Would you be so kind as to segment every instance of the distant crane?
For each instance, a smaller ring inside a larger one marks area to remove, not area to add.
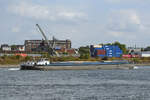
[[[53,40],[51,45],[50,42],[47,38],[40,26],[37,24],[35,25],[37,26],[39,30],[42,34],[45,40],[48,45],[48,46],[47,50],[48,48],[48,53],[52,56],[57,55],[58,57],[58,54],[55,50],[55,42],[56,40],[53,36]]]

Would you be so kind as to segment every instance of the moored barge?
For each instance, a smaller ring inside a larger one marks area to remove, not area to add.
[[[44,60],[37,62],[29,62],[21,64],[20,67],[21,70],[87,70],[94,69],[92,70],[97,69],[133,69],[134,66],[125,61],[111,61],[107,62],[109,61],[105,62],[56,62],[50,63],[48,60],[44,59]]]

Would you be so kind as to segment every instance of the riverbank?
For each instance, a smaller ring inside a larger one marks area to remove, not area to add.
[[[105,70],[109,69],[107,70],[116,69],[133,69],[134,66],[150,66],[150,63],[145,63],[147,64],[142,63],[144,64],[128,64],[121,66],[123,65],[107,65],[93,66],[81,66],[83,67],[79,66],[81,67],[77,66],[69,66],[71,67],[66,66],[68,67],[64,66],[59,67],[53,66],[51,66],[45,69],[44,69],[45,67],[46,66],[41,66],[39,67],[43,70],[94,70],[99,69]],[[0,68],[18,68],[21,66],[18,64],[13,64],[15,65],[11,64],[12,65],[8,64],[4,64],[6,65],[0,65]]]
[[[106,61],[121,60],[125,60],[131,62],[129,63],[134,63],[135,66],[150,66],[150,58],[129,58],[131,59],[127,58],[106,58],[108,59],[100,58],[90,58],[92,57],[85,59],[78,57],[74,57],[70,56],[68,57],[56,57],[50,58],[52,57],[45,57],[47,58],[51,61],[54,62],[74,62],[78,63],[87,62],[101,62]],[[41,57],[37,58],[33,57],[26,56],[28,57],[23,57],[16,55],[18,56],[4,56],[0,57],[0,68],[6,68],[19,67],[19,64],[23,62],[32,61],[39,61],[37,60],[41,59]]]
[[[7,65],[0,65],[0,68],[19,68],[21,66],[17,64],[18,65],[14,64],[16,65],[11,65],[5,64]]]
[[[150,66],[150,63],[142,63],[140,64],[133,64],[136,66]]]

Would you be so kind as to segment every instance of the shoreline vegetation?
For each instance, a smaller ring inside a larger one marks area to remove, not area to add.
[[[69,57],[46,57],[50,60],[52,59],[53,62],[57,62],[70,61],[82,62],[87,61],[104,61],[119,60],[127,60],[136,66],[150,66],[150,58],[129,58],[131,59],[127,58],[105,58],[107,57],[101,58],[93,58],[89,57],[87,58],[73,57],[69,56]],[[41,58],[42,57],[32,57],[28,56],[24,57],[18,55],[14,56],[4,56],[6,55],[0,57],[0,68],[18,68],[20,65],[20,63],[28,61],[35,61]],[[43,58],[45,57],[44,55]]]

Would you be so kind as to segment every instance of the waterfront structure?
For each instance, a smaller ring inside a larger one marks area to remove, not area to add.
[[[54,50],[60,54],[58,55],[67,56],[79,56],[78,50],[73,48],[65,49],[67,48],[59,48],[61,49],[58,48]]]
[[[25,40],[25,44],[24,42],[25,47],[25,51],[31,52],[33,51],[37,52],[36,51],[40,52],[38,51],[47,51],[47,47],[48,45],[46,41],[44,40]],[[56,49],[60,48],[64,48],[69,49],[71,48],[71,41],[67,39],[68,40],[56,40],[55,43],[55,47]],[[49,40],[50,45],[52,45],[54,41],[53,40]]]
[[[90,52],[92,57],[102,57],[100,58],[107,57],[121,57],[123,53],[121,49],[120,50],[119,46],[115,45],[91,45],[90,48]]]
[[[150,51],[144,51],[142,52],[141,53],[141,57],[150,57]]]
[[[121,56],[124,58],[138,58],[142,56],[141,50],[143,49],[141,48],[133,47],[129,47],[127,48],[128,54],[125,54]]]
[[[5,44],[1,45],[2,52],[3,51],[11,51],[11,46],[8,45],[8,44]]]
[[[133,52],[141,52],[141,48],[136,48],[138,47],[134,48],[136,47],[129,47],[126,49],[130,52],[128,53]]]
[[[11,47],[11,51],[25,51],[25,46],[23,45],[12,45]]]

